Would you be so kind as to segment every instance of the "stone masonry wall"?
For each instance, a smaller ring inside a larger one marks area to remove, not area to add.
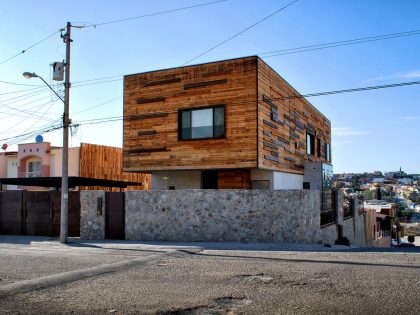
[[[131,240],[156,241],[252,241],[298,243],[317,243],[321,241],[320,218],[320,192],[316,190],[180,190],[174,191],[166,190],[162,191],[126,191],[126,239]]]
[[[81,211],[80,234],[80,239],[91,240],[98,240],[105,239],[105,191],[81,191],[80,194]],[[99,209],[101,209],[101,214],[98,214],[98,202],[102,203]],[[102,198],[100,202],[98,198]]]

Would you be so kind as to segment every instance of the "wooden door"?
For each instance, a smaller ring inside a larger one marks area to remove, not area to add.
[[[110,239],[125,239],[125,192],[106,192],[106,197],[105,220],[105,238]]]

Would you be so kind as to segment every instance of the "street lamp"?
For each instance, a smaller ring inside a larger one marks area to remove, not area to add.
[[[23,76],[28,79],[35,78],[40,78],[54,93],[64,104],[63,125],[63,143],[62,166],[61,196],[61,199],[60,241],[62,243],[67,243],[68,233],[68,130],[70,121],[69,116],[69,89],[70,85],[68,82],[68,78],[66,78],[65,89],[65,99],[62,98],[42,77],[34,73],[24,72]]]
[[[64,99],[45,81],[42,77],[37,75],[36,73],[24,72],[23,75],[26,79],[36,78],[40,78],[55,94],[63,103],[65,103]]]

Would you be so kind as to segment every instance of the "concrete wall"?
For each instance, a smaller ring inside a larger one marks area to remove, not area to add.
[[[7,157],[4,153],[0,153],[0,178],[6,178],[7,176],[7,167],[8,161]]]
[[[201,171],[197,170],[195,171],[160,171],[152,172],[152,190],[166,190],[170,186],[174,186],[176,190],[183,189],[201,189]]]
[[[105,239],[105,191],[81,191],[80,194],[81,211],[80,232],[80,238],[87,240],[98,240]],[[98,214],[98,209],[102,210],[100,214]]]
[[[55,148],[51,150],[50,176],[55,177],[60,177],[62,174],[62,148]],[[74,148],[69,148],[69,159],[68,176],[80,176],[80,171],[79,169],[80,165],[79,161],[80,159],[80,150],[79,146]]]
[[[320,236],[320,192],[312,190],[283,190],[279,191],[267,190],[185,190],[181,191],[134,191],[126,192],[126,238],[130,240],[159,241],[253,241],[305,243],[317,243],[321,241]]]
[[[320,231],[320,240],[322,240],[322,243],[325,244],[333,245],[337,239],[338,237],[337,230],[337,226],[336,224],[332,224],[321,228]]]
[[[356,214],[354,217],[345,219],[343,223],[343,236],[348,238],[350,241],[352,245],[363,245],[366,243],[365,236],[364,223],[364,219],[363,215]]]

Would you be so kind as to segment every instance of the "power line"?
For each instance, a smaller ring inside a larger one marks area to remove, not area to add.
[[[5,60],[1,61],[0,64],[1,65],[9,61],[26,52],[36,46],[47,40],[60,32],[60,30],[58,30],[44,38],[32,45],[25,49],[24,49],[20,52],[10,57]]]
[[[304,98],[320,96],[331,95],[335,94],[348,93],[364,91],[380,89],[392,88],[397,87],[415,85],[420,84],[420,81],[410,81],[412,82],[407,82],[391,84],[374,86],[361,87],[357,88],[339,90],[313,93],[300,95],[289,96],[278,98],[274,98],[274,100],[292,99],[295,98]]]
[[[0,96],[5,95],[21,93],[29,91],[40,90],[45,90],[48,88],[44,86],[38,86],[40,87],[36,87],[27,89],[19,90],[11,92],[0,93]]]
[[[190,9],[209,5],[224,2],[228,0],[219,0],[217,1],[209,2],[190,6],[184,7],[168,10],[157,12],[147,14],[128,18],[113,20],[105,22],[98,23],[85,26],[86,27],[95,27],[111,24],[129,21],[132,20],[144,18],[159,15],[175,12]]]
[[[394,38],[418,35],[420,35],[420,30],[414,30],[405,32],[393,33],[385,34],[346,40],[310,45],[297,47],[266,52],[262,52],[257,54],[262,58],[268,58],[278,56],[305,52],[315,50],[325,49],[343,46],[360,44],[369,42],[392,39]],[[109,76],[91,79],[84,80],[73,82],[73,87],[80,87],[99,84],[114,82],[121,80],[122,75],[115,75],[113,76]],[[12,82],[4,81],[0,81],[0,83],[4,83],[16,85],[29,86],[35,86],[42,87],[39,85],[35,85],[21,84]],[[1,95],[11,94],[18,93],[22,91],[28,91],[33,89],[28,89],[12,92],[4,93],[0,94]],[[86,82],[95,82],[95,83],[81,84],[79,83],[84,83]],[[115,78],[121,78],[119,79],[111,80],[103,81],[108,79],[113,79]],[[103,82],[96,82],[94,81],[101,81]]]
[[[405,86],[415,85],[420,84],[420,81],[412,81],[410,82],[406,82],[384,85],[363,87],[350,89],[337,90],[333,91],[313,93],[301,95],[286,96],[286,97],[271,99],[274,100],[280,100],[298,98],[302,98],[318,96],[322,96],[343,93],[349,93],[365,91],[370,90],[391,88]],[[131,120],[137,120],[139,119],[138,115],[133,115],[129,116],[114,116],[80,121],[72,124],[72,126],[88,125],[99,124],[103,123],[119,121],[124,119]],[[48,128],[26,133],[22,135],[1,139],[0,140],[1,141],[17,139],[28,136],[24,140],[31,137],[33,135],[53,131],[62,128],[62,126],[55,126]],[[248,101],[242,101],[240,102],[228,103],[231,105],[235,104],[236,105],[250,102]],[[258,102],[262,102],[264,100],[258,100]],[[23,140],[19,140],[15,143],[17,143]]]
[[[91,110],[95,108],[97,108],[107,104],[122,97],[122,95],[115,97],[111,99],[101,103],[85,109],[74,113],[72,114],[74,115]]]
[[[352,45],[371,42],[390,39],[396,38],[416,35],[420,35],[420,30],[413,31],[387,34],[354,39],[332,42],[299,47],[279,50],[267,52],[257,54],[263,58],[268,58],[276,56],[299,53],[316,50],[325,49],[343,46]]]
[[[325,92],[320,92],[301,95],[295,95],[278,98],[274,98],[271,100],[281,100],[297,98],[304,98],[318,96],[322,96],[343,93],[358,92],[370,90],[391,88],[405,86],[415,85],[420,84],[420,81],[413,81],[411,82],[406,82],[391,84],[375,86],[362,87],[358,88],[338,90]],[[97,123],[110,122],[124,119],[131,120],[139,120],[138,115],[133,115],[129,116],[115,116],[99,118],[88,120],[81,121],[76,124],[93,124]],[[247,103],[251,101],[240,101],[236,102],[227,103],[230,105],[235,105]],[[257,101],[262,103],[263,98]]]
[[[237,37],[247,31],[266,20],[278,13],[284,10],[298,1],[299,0],[294,0],[285,6],[275,11],[269,15],[251,25],[232,36],[223,41],[207,50],[195,57],[189,60],[180,66],[184,66],[199,58],[208,53],[219,47],[229,41]]]
[[[26,84],[24,84],[12,82],[0,80],[0,83],[13,85],[26,86],[35,86],[39,87],[43,85]]]

